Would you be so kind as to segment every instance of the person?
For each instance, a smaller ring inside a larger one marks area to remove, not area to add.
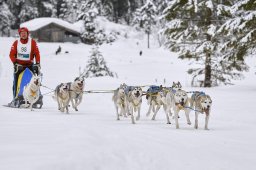
[[[21,72],[28,68],[35,74],[39,74],[40,72],[40,53],[37,44],[35,40],[29,37],[29,30],[25,27],[21,27],[23,28],[18,29],[18,31],[20,38],[14,42],[11,48],[10,54],[9,56],[14,66],[14,72],[13,91],[13,96],[14,100],[16,96],[16,91],[18,78]],[[35,59],[35,64],[34,62]]]

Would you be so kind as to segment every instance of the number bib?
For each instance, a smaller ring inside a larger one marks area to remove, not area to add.
[[[21,40],[18,40],[17,49],[17,59],[25,61],[30,61],[31,45],[31,38],[29,38],[27,44],[23,44],[19,41]]]

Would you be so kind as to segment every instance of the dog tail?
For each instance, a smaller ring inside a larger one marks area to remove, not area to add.
[[[57,101],[57,96],[56,98],[55,92],[52,96],[53,100],[56,101]]]

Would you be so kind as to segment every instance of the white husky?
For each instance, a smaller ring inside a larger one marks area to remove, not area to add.
[[[41,86],[40,77],[37,75],[33,75],[30,81],[24,88],[23,95],[25,103],[25,107],[29,107],[30,105],[30,109],[32,112],[33,108],[33,104],[36,103],[39,98],[40,92],[40,84]]]
[[[120,87],[115,90],[112,99],[115,105],[117,117],[117,120],[120,120],[120,115],[126,117],[127,117],[127,104],[128,104],[126,100],[125,90],[127,87],[128,86],[124,83],[120,85]],[[120,108],[120,112],[119,114],[119,110]]]
[[[78,105],[82,102],[84,90],[84,77],[82,76],[75,78],[74,82],[72,82],[68,83],[68,86],[70,94],[69,93],[71,104],[72,102],[72,107],[76,110],[74,111],[78,111],[78,108],[77,110]]]
[[[166,115],[167,120],[167,124],[171,124],[169,117],[169,114],[170,104],[167,103],[171,103],[171,99],[170,90],[161,86],[158,86],[159,90],[156,92],[149,92],[151,91],[150,88],[147,92],[147,94],[146,98],[148,101],[149,108],[147,114],[147,116],[149,116],[152,108],[154,114],[152,118],[152,120],[155,120],[156,115],[162,105],[164,110],[164,111]],[[157,87],[156,85],[155,87]]]
[[[178,119],[179,113],[182,110],[186,111],[185,112],[186,117],[187,121],[187,124],[191,125],[191,122],[189,116],[190,109],[189,108],[189,103],[188,96],[186,92],[187,91],[181,90],[177,90],[174,94],[174,98],[172,102],[172,106],[174,111],[175,117],[176,129],[180,128],[179,127]]]
[[[128,92],[126,96],[128,105],[128,112],[131,116],[132,123],[135,124],[134,116],[134,112],[137,112],[138,110],[138,116],[137,114],[136,120],[139,120],[140,118],[140,113],[142,101],[142,89],[143,88],[139,87],[134,86],[136,87],[131,87]]]
[[[210,96],[205,94],[206,93],[200,92],[194,92],[192,96],[191,97],[190,104],[191,102],[191,109],[192,107],[195,111],[195,129],[198,129],[198,116],[199,112],[206,115],[205,120],[205,130],[209,130],[208,128],[208,124],[211,108],[212,104],[212,100]]]
[[[55,99],[57,100],[58,106],[58,110],[61,110],[59,111],[64,112],[66,108],[66,113],[69,113],[68,107],[69,107],[70,98],[69,94],[68,85],[67,83],[62,83],[56,87],[54,95],[55,95]]]

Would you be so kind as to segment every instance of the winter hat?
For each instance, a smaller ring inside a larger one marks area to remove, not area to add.
[[[28,28],[24,27],[22,27],[18,29],[18,31],[19,35],[22,31],[26,31],[29,35],[29,31]]]

